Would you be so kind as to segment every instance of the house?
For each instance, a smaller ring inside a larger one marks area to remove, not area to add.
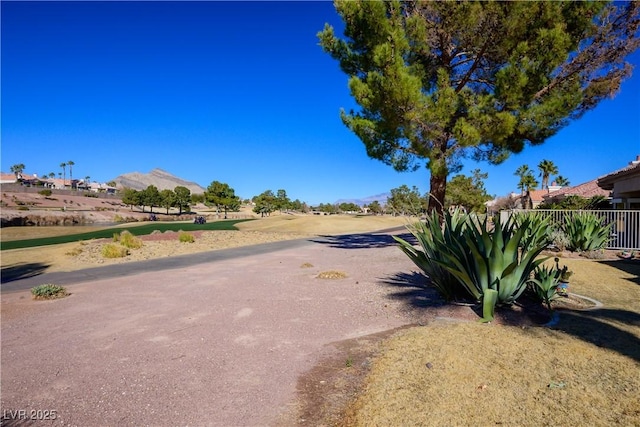
[[[14,183],[17,181],[16,176],[14,173],[9,174],[7,173],[0,173],[0,184],[7,184]]]
[[[597,179],[596,179],[571,187],[564,187],[543,196],[544,202],[547,203],[556,203],[561,201],[568,196],[579,196],[588,199],[597,196],[609,197],[609,191],[607,191],[598,186]]]
[[[597,179],[597,185],[604,190],[611,192],[612,202],[614,209],[621,209],[640,210],[640,154],[635,160],[630,162],[628,166],[606,175],[602,176]]]
[[[91,192],[101,193],[112,194],[116,194],[117,190],[117,188],[116,187],[112,187],[106,184],[102,183],[92,182],[94,183],[90,183],[86,186],[90,189]]]

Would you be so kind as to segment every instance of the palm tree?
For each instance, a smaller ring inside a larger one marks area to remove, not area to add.
[[[50,172],[48,175],[49,178],[51,179],[55,178],[56,174],[54,172]]]
[[[548,189],[548,183],[550,175],[554,175],[558,173],[558,168],[553,162],[549,160],[544,159],[539,163],[538,168],[540,171],[540,175],[542,178],[542,189]]]
[[[84,185],[86,190],[90,189],[89,188],[90,180],[90,176],[86,176],[85,179],[85,185]]]
[[[63,189],[66,188],[66,168],[67,164],[63,162],[63,163],[60,164],[60,166],[63,170]]]
[[[518,187],[522,192],[523,196],[527,192],[528,192],[532,189],[536,189],[539,183],[535,178],[532,172],[530,171],[521,177]]]
[[[25,165],[23,164],[16,164],[12,166],[11,167],[10,169],[14,174],[17,182],[20,179],[21,179],[21,175],[25,168]]]
[[[557,176],[555,180],[556,184],[559,186],[569,186],[570,184],[569,180],[566,178],[562,176]]]
[[[518,184],[518,187],[522,192],[523,197],[525,193],[525,187],[522,185],[524,180],[524,177],[531,174],[533,172],[529,169],[528,165],[522,165],[515,171],[514,175],[515,175],[521,178]]]
[[[75,163],[71,160],[67,162],[67,166],[69,166],[70,172],[70,184],[72,190],[73,188],[73,184],[72,171],[72,167]]]

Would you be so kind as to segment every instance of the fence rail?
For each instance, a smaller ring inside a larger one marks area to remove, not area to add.
[[[504,211],[500,214],[508,216],[512,214],[520,212],[527,213],[527,212],[536,213],[551,217],[551,223],[559,225],[564,224],[566,217],[570,217],[580,212],[589,212],[601,218],[603,224],[612,224],[611,237],[607,245],[607,249],[613,249],[640,250],[640,210],[549,210],[536,209],[532,210],[520,210]]]

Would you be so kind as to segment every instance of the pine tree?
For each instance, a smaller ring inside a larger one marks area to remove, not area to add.
[[[468,156],[498,164],[510,154],[522,151],[526,144],[539,144],[619,90],[621,82],[631,74],[631,67],[624,59],[639,46],[638,30],[640,2],[613,4],[597,2],[462,2],[337,0],[334,5],[345,23],[344,40],[328,25],[318,34],[321,47],[340,63],[341,68],[348,76],[351,93],[360,107],[359,111],[341,112],[342,122],[362,140],[369,156],[392,166],[398,171],[415,170],[423,164],[430,170],[430,209],[443,210],[448,175],[460,170],[462,157]]]

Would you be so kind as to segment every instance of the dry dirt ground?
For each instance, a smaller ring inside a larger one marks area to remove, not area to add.
[[[415,286],[419,278],[409,260],[391,245],[360,239],[358,233],[406,225],[405,219],[383,217],[311,216],[280,215],[239,224],[240,231],[195,233],[196,243],[178,243],[176,232],[145,236],[143,246],[125,259],[114,261],[102,259],[99,250],[108,240],[2,252],[2,266],[36,258],[51,264],[51,271],[66,271],[113,262],[126,262],[271,241],[323,235],[353,234],[346,238],[334,238],[305,251],[285,251],[249,262],[233,261],[229,266],[210,266],[171,273],[151,273],[134,277],[132,283],[117,279],[71,286],[72,297],[50,302],[31,302],[26,292],[2,296],[3,329],[3,409],[44,409],[47,404],[61,412],[54,425],[166,425],[165,421],[185,425],[339,425],[345,421],[343,410],[359,393],[376,357],[385,354],[384,343],[408,325],[446,326],[453,322],[478,319],[470,307],[444,305],[431,293]],[[345,272],[346,279],[320,281],[318,273],[329,270]],[[532,322],[511,312],[496,323]],[[208,285],[225,293],[212,298]],[[218,346],[199,345],[193,337]],[[104,366],[96,367],[97,360],[105,360]],[[5,229],[1,238],[12,237]],[[56,232],[41,228],[40,233]],[[32,396],[28,401],[19,396]]]
[[[374,241],[358,240],[355,234],[405,225],[406,219],[338,216],[300,216],[282,215],[239,224],[240,231],[194,233],[195,243],[178,243],[176,232],[145,236],[143,247],[117,263],[287,239],[352,233],[350,237],[312,246],[311,252],[281,251],[273,255],[167,273],[160,272],[137,275],[128,280],[116,279],[68,286],[72,296],[56,301],[31,301],[27,291],[2,295],[2,409],[12,411],[22,409],[56,409],[58,416],[53,425],[160,425],[175,423],[185,425],[320,425],[338,413],[358,386],[351,373],[342,376],[342,388],[326,396],[325,390],[305,387],[308,372],[318,363],[325,367],[331,359],[341,367],[347,358],[356,357],[354,345],[369,352],[367,335],[416,322],[401,300],[387,300],[387,284],[382,284],[389,268],[403,270],[411,264],[388,240],[378,248]],[[114,262],[101,257],[98,249],[110,239],[96,241],[2,252],[2,266],[34,260],[52,265],[48,271],[67,271]],[[60,230],[3,228],[2,239],[24,238],[24,231],[45,236]],[[316,279],[322,271],[343,271],[347,277],[340,280]],[[326,409],[304,412],[321,397]],[[322,381],[331,381],[330,372],[324,372]],[[4,425],[21,425],[8,420]]]

